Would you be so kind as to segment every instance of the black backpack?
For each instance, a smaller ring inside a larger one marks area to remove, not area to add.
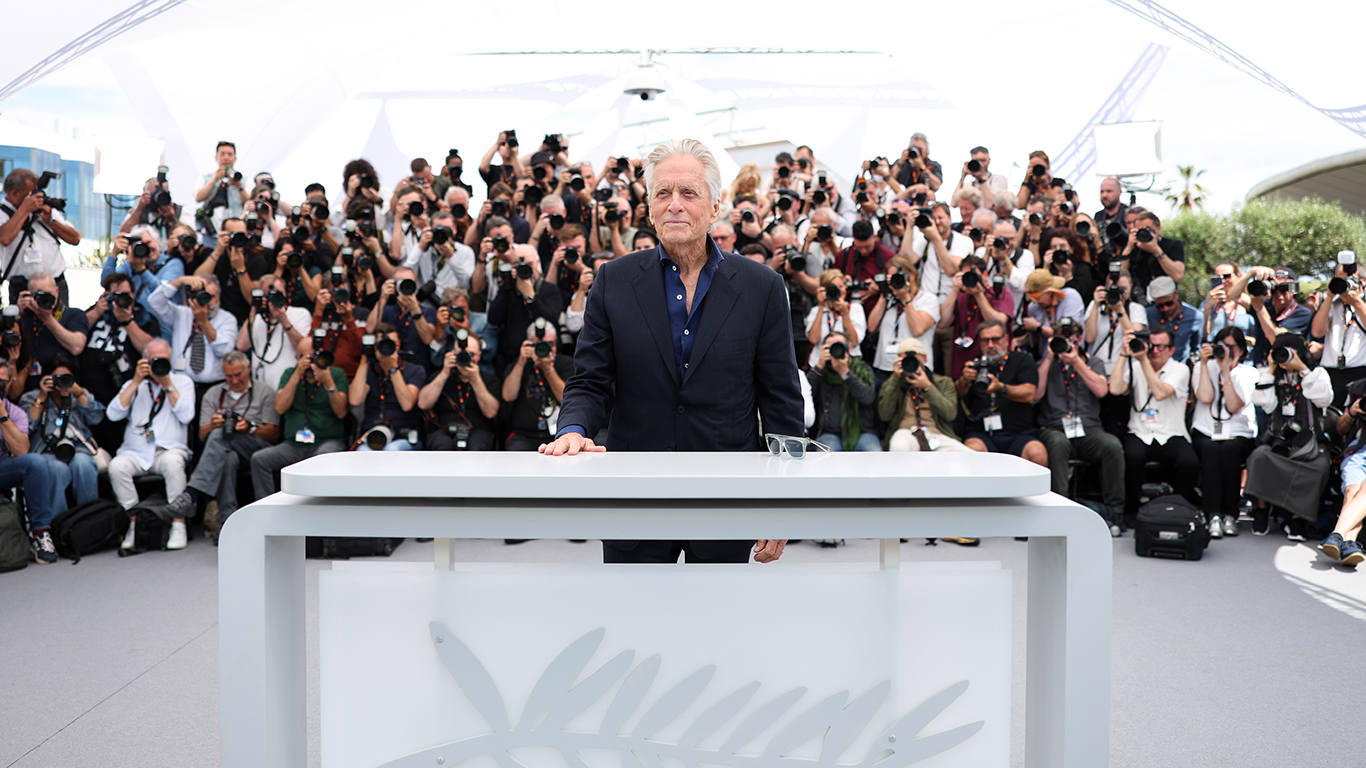
[[[130,549],[119,549],[119,556],[123,557],[140,554],[150,550],[165,550],[169,538],[172,516],[171,509],[164,496],[158,494],[141,501],[138,505],[127,511],[126,517],[134,517],[134,546]]]
[[[96,499],[67,510],[54,518],[51,525],[51,533],[59,555],[72,559],[74,564],[79,562],[82,556],[117,546],[127,531],[129,516],[120,505],[113,501],[104,499]]]
[[[31,549],[20,506],[15,502],[0,504],[0,572],[7,572],[25,568],[30,561],[30,553]]]
[[[1193,561],[1201,559],[1211,537],[1204,513],[1190,504],[1185,498],[1177,494],[1161,495],[1138,509],[1134,533],[1136,554],[1142,557],[1170,557]]]

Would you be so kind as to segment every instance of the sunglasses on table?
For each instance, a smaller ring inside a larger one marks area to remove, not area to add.
[[[764,436],[770,452],[773,456],[778,456],[785,452],[793,458],[800,459],[806,455],[808,446],[813,446],[827,453],[832,452],[829,447],[815,440],[803,437],[798,437],[769,433]]]

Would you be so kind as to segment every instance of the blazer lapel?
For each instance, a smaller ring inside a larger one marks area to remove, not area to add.
[[[729,260],[722,260],[719,265],[711,283],[703,300],[702,315],[685,377],[685,383],[695,371],[725,322],[738,297],[739,291],[732,283],[733,267]]]
[[[658,257],[644,260],[640,274],[631,281],[644,321],[654,339],[666,368],[676,386],[680,385],[669,328],[669,322],[663,299],[662,272]]]

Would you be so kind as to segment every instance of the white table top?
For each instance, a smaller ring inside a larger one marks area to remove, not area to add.
[[[762,453],[601,453],[549,458],[532,452],[351,452],[323,454],[282,470],[282,492],[304,496],[364,498],[630,499],[687,500],[724,499],[999,499],[1046,494],[1051,486],[1049,470],[1014,456],[988,453],[857,453],[813,454],[799,460]]]

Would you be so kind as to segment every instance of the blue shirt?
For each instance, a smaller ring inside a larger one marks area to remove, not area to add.
[[[1185,362],[1193,348],[1198,349],[1200,342],[1200,336],[1203,326],[1203,311],[1181,301],[1179,314],[1171,320],[1164,319],[1159,308],[1151,305],[1147,309],[1149,331],[1165,330],[1172,333],[1174,349],[1172,355],[1178,362]]]
[[[151,293],[160,287],[163,283],[170,282],[185,275],[185,264],[180,258],[168,257],[163,253],[159,257],[153,268],[145,270],[141,273],[135,273],[127,262],[120,263],[115,255],[108,256],[102,266],[101,281],[115,273],[127,275],[131,278],[137,303],[158,320],[163,333],[163,338],[170,339],[171,318],[162,317],[151,309],[148,299]],[[178,295],[175,303],[181,303]]]

